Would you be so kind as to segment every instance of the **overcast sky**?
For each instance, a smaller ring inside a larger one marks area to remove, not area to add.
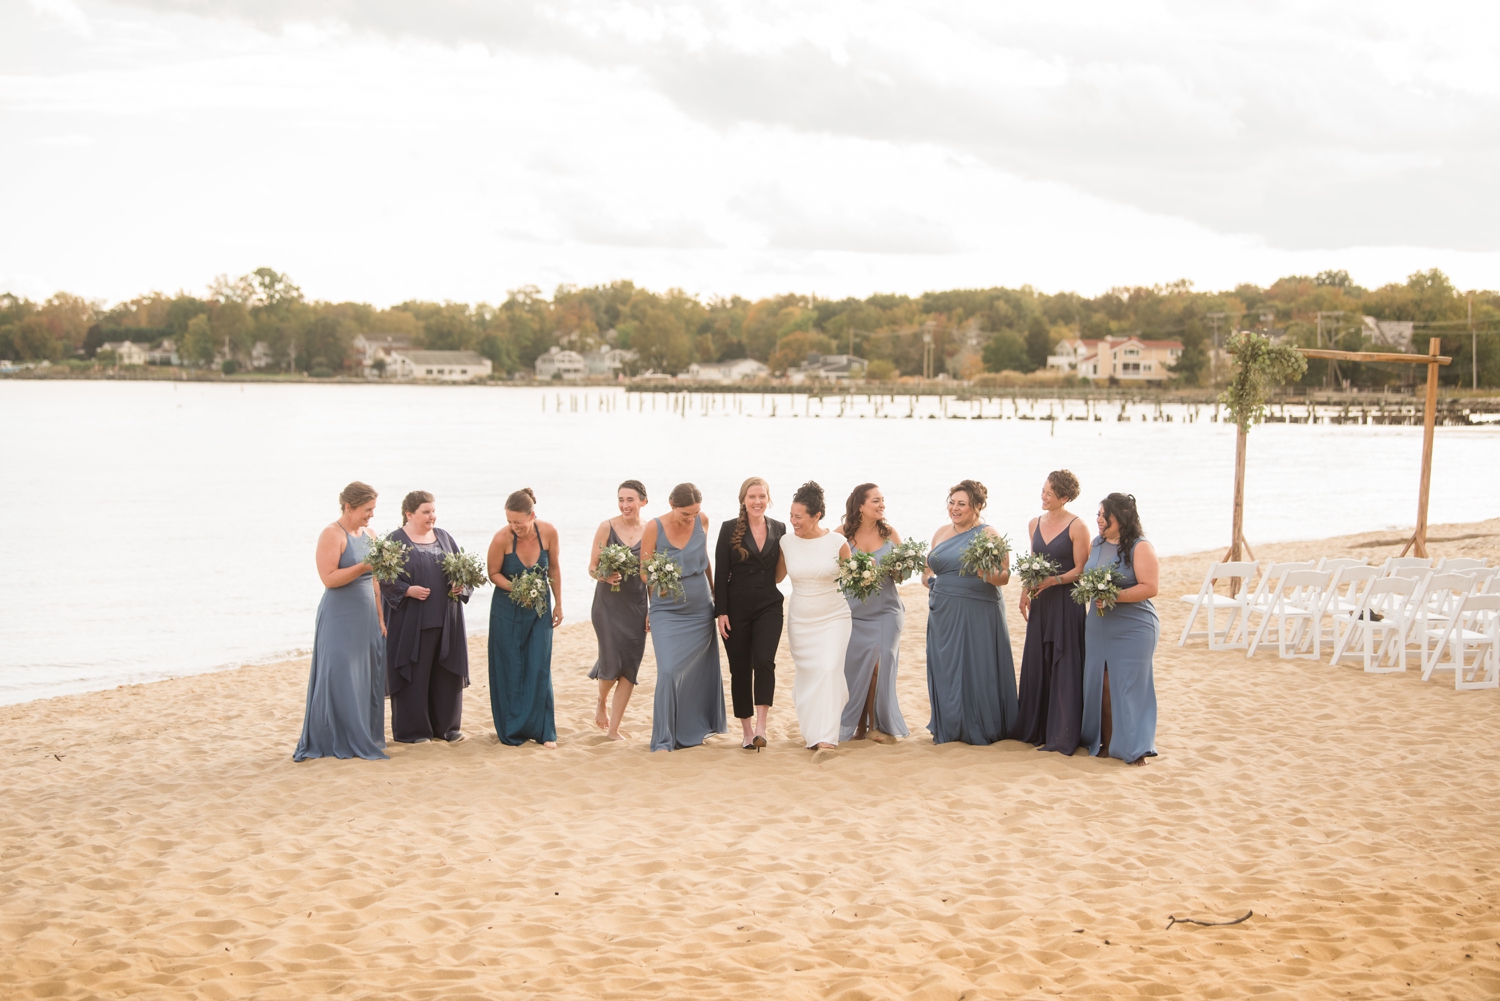
[[[152,289],[201,291],[215,275],[271,266],[289,273],[311,297],[390,303],[410,298],[500,301],[510,288],[631,279],[650,288],[758,296],[787,290],[831,296],[997,285],[1086,292],[1187,278],[1203,289],[1341,267],[1369,286],[1437,265],[1464,287],[1500,287],[1500,5],[1473,3],[916,3],[798,2],[654,5],[563,0],[545,5],[464,0],[8,0],[0,8],[0,288],[42,298],[59,288],[112,301]]]

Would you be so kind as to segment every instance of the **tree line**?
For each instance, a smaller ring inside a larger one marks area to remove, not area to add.
[[[382,310],[364,303],[309,300],[289,276],[264,268],[236,279],[221,277],[201,296],[155,292],[111,306],[61,291],[40,304],[12,294],[0,295],[0,359],[98,365],[101,345],[124,340],[154,344],[171,337],[183,365],[248,367],[256,351],[268,370],[328,374],[359,372],[356,335],[396,335],[430,350],[475,350],[492,361],[497,374],[527,372],[553,345],[585,351],[607,344],[636,351],[638,370],[676,374],[692,363],[753,357],[780,374],[812,354],[852,353],[869,361],[868,377],[882,380],[922,373],[929,349],[933,373],[968,379],[985,372],[1037,373],[1062,338],[1120,336],[1178,340],[1184,346],[1171,380],[1182,386],[1202,386],[1214,378],[1211,349],[1234,329],[1264,329],[1301,346],[1368,348],[1362,317],[1415,322],[1417,351],[1425,351],[1427,336],[1442,335],[1444,353],[1456,356],[1442,377],[1449,384],[1469,385],[1471,366],[1470,319],[1480,331],[1477,359],[1480,385],[1500,386],[1500,292],[1461,292],[1436,268],[1375,289],[1360,288],[1344,270],[1285,277],[1264,288],[1244,283],[1229,291],[1197,291],[1186,281],[1161,286],[1116,288],[1092,298],[1069,292],[1046,294],[1029,287],[949,290],[915,296],[884,294],[837,300],[793,294],[750,300],[736,296],[705,299],[674,289],[659,294],[626,281],[590,287],[559,286],[549,298],[534,286],[514,290],[498,305],[410,300]],[[1337,378],[1370,387],[1409,380],[1411,366],[1342,365]],[[1313,361],[1302,382],[1321,386],[1330,376],[1325,362]]]

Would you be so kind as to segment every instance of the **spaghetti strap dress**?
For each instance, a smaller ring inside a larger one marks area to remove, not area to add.
[[[706,538],[700,519],[695,518],[691,536],[682,550],[672,546],[660,519],[656,519],[658,550],[676,558],[682,568],[683,598],[650,594],[651,637],[657,665],[657,677],[654,700],[651,750],[674,750],[702,744],[709,735],[727,732],[723,685],[712,595],[706,573],[709,565]]]
[[[318,607],[303,730],[293,755],[295,762],[320,757],[387,759],[384,716],[385,670],[385,647],[370,573],[365,573],[344,586],[326,589]],[[346,544],[338,562],[340,570],[364,563],[371,539],[367,535],[353,536],[346,531]]]
[[[616,592],[608,581],[597,581],[591,609],[591,621],[597,638],[598,654],[595,665],[588,675],[589,679],[610,681],[623,678],[632,685],[638,684],[638,672],[644,654],[646,638],[645,625],[648,609],[645,585],[638,574],[624,575]],[[611,523],[607,545],[623,544]],[[629,549],[638,559],[640,555],[640,541]]]
[[[1102,698],[1106,669],[1110,692],[1112,726],[1111,743],[1103,752],[1127,762],[1155,753],[1157,702],[1154,688],[1153,657],[1159,635],[1159,620],[1153,604],[1147,600],[1138,602],[1121,602],[1101,616],[1091,603],[1087,610],[1083,708],[1080,742],[1093,755],[1101,754]],[[1137,583],[1133,565],[1121,562],[1118,546],[1095,536],[1086,569],[1113,564],[1125,578],[1122,590]]]
[[[1011,736],[1018,715],[1014,665],[1001,589],[976,576],[961,573],[961,555],[975,532],[985,530],[982,524],[939,543],[929,552],[928,565],[937,574],[930,582],[927,657],[928,689],[932,715],[928,727],[935,743],[957,741],[986,746]]]
[[[1053,586],[1039,593],[1031,604],[1026,630],[1019,686],[1019,714],[1016,738],[1044,749],[1070,755],[1078,749],[1083,697],[1083,667],[1086,609],[1073,601],[1067,586]],[[1076,568],[1069,524],[1048,543],[1041,534],[1040,518],[1031,538],[1032,552],[1053,559],[1062,575]]]
[[[849,696],[842,715],[840,740],[851,739],[863,714],[872,678],[876,687],[873,711],[875,729],[894,737],[909,737],[909,730],[900,707],[896,690],[899,642],[904,623],[905,610],[895,580],[886,576],[877,592],[864,601],[852,597],[846,598],[852,617],[852,631],[847,649],[844,670]],[[878,562],[891,550],[893,544],[888,540],[872,554]],[[851,542],[851,552],[857,551]]]
[[[492,713],[499,742],[516,747],[531,739],[543,743],[556,741],[553,688],[550,667],[553,641],[552,598],[549,588],[542,613],[513,604],[508,593],[498,589],[491,602],[488,648],[488,667]],[[533,567],[528,567],[516,556],[514,542],[502,561],[500,572],[510,581],[531,569],[539,569],[545,576],[550,566],[550,553],[543,549]]]

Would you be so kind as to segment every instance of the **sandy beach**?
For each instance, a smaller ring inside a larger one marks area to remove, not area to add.
[[[784,640],[770,749],[747,754],[734,734],[673,754],[647,752],[654,667],[649,655],[625,725],[635,739],[614,745],[594,727],[593,641],[586,608],[571,607],[553,658],[560,749],[499,747],[490,722],[483,641],[475,640],[462,744],[391,745],[391,761],[292,761],[308,674],[306,659],[0,708],[5,783],[0,891],[0,994],[7,998],[496,998],[962,998],[1045,997],[1493,998],[1500,995],[1500,691],[1453,692],[1450,678],[1363,674],[1357,667],[1176,646],[1190,593],[1213,554],[1164,559],[1162,643],[1156,661],[1160,755],[1147,767],[1039,752],[1024,744],[934,746],[926,733],[923,592],[908,587],[900,696],[913,737],[895,744],[860,741],[813,756],[798,741]],[[1255,548],[1260,559],[1395,555],[1399,532]],[[1431,529],[1433,554],[1500,557],[1500,519]],[[1225,921],[1255,911],[1237,927],[1167,926],[1169,916]],[[1018,662],[1022,629],[1013,585],[1005,590]]]

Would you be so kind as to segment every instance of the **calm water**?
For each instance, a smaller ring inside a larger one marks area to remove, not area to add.
[[[600,520],[614,513],[614,486],[625,477],[645,481],[658,514],[672,483],[696,481],[713,521],[735,516],[737,484],[752,473],[770,479],[777,518],[797,484],[814,477],[824,485],[835,513],[853,484],[876,480],[888,498],[888,519],[905,534],[927,537],[944,521],[945,487],[966,476],[980,478],[992,492],[988,519],[1019,542],[1047,471],[1070,467],[1083,483],[1082,514],[1111,489],[1136,494],[1149,535],[1167,555],[1220,546],[1227,542],[1233,456],[1233,429],[1205,421],[1147,422],[1151,407],[1130,407],[1131,422],[1119,422],[1119,404],[1102,410],[1103,422],[1018,420],[1008,399],[984,411],[1003,420],[922,419],[943,412],[938,398],[925,398],[914,413],[905,398],[845,408],[800,397],[692,397],[684,413],[662,395],[477,387],[250,385],[0,381],[4,496],[10,504],[17,572],[0,577],[0,704],[211,670],[308,648],[321,587],[312,562],[315,535],[338,514],[336,494],[349,479],[365,479],[383,493],[373,526],[386,531],[398,525],[400,497],[409,489],[430,489],[438,499],[439,522],[467,548],[482,550],[503,521],[502,498],[520,485],[537,490],[540,516],[560,528],[567,621],[586,620],[592,588],[583,571],[585,548]],[[1409,525],[1414,516],[1420,428],[1271,425],[1253,431],[1248,466],[1247,535],[1252,544]],[[1439,429],[1432,498],[1434,522],[1479,520],[1496,514],[1500,429]],[[487,625],[489,588],[468,606],[472,631]],[[971,408],[949,403],[949,416],[967,416]]]

